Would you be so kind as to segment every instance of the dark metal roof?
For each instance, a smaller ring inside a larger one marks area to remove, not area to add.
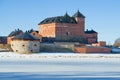
[[[28,30],[29,34],[30,33],[34,32],[39,33],[39,31],[31,29],[32,30]]]
[[[72,16],[74,17],[85,18],[85,17],[81,12],[80,14],[79,10]]]
[[[96,31],[92,30],[86,30],[85,33],[87,34],[98,33]]]
[[[70,17],[67,13],[63,16],[59,16],[55,17],[47,18],[40,22],[38,25],[42,24],[53,23],[53,22],[56,23],[69,23],[76,24],[77,23],[74,17]]]
[[[18,40],[39,40],[39,39],[35,37],[28,32],[26,32],[24,33],[19,35],[12,39],[15,40],[17,39]]]
[[[23,31],[18,29],[18,30],[13,31],[7,36],[10,37],[15,36],[21,34],[19,33],[23,33]]]
[[[7,44],[7,36],[0,36],[0,43],[5,44]]]

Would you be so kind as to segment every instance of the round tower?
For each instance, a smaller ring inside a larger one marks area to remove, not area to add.
[[[11,48],[12,48],[14,52],[21,53],[36,53],[40,51],[40,43],[39,39],[38,39],[29,33],[28,32],[24,32],[26,33],[19,35],[12,39],[11,44]]]

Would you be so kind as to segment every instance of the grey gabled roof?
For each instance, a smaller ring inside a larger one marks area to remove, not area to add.
[[[24,33],[19,35],[14,38],[13,39],[13,40],[17,39],[18,40],[39,40],[39,39],[35,37],[28,32],[27,31]]]
[[[75,19],[76,18],[70,17],[67,13],[63,16],[60,16],[47,18],[40,22],[38,25],[42,24],[53,23],[69,23],[76,24],[77,23]]]
[[[10,37],[15,36],[21,34],[19,33],[23,33],[23,31],[18,29],[18,30],[13,31],[7,36]]]
[[[85,18],[85,17],[81,12],[80,14],[79,10],[72,16],[74,17]]]

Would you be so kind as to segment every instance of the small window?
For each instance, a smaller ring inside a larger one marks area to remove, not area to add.
[[[12,46],[14,46],[13,43]]]
[[[32,34],[35,35],[35,33]]]
[[[37,44],[34,44],[34,46],[37,46]]]
[[[66,32],[67,37],[69,34],[70,36],[70,32]]]
[[[22,45],[22,47],[25,47],[25,45]]]
[[[18,52],[18,50],[15,51]]]
[[[33,52],[33,50],[30,51]]]

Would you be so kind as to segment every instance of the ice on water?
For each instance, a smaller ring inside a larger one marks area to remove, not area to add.
[[[120,54],[82,54],[62,53],[64,54],[58,53],[48,53],[30,54],[18,54],[10,52],[6,53],[5,52],[1,52],[0,55],[0,72],[11,72],[23,75],[25,73],[33,75],[39,75],[39,77],[53,77],[51,76],[56,77],[54,76],[61,77],[76,77],[93,76],[108,76],[108,77],[112,76],[116,77],[120,77]]]

